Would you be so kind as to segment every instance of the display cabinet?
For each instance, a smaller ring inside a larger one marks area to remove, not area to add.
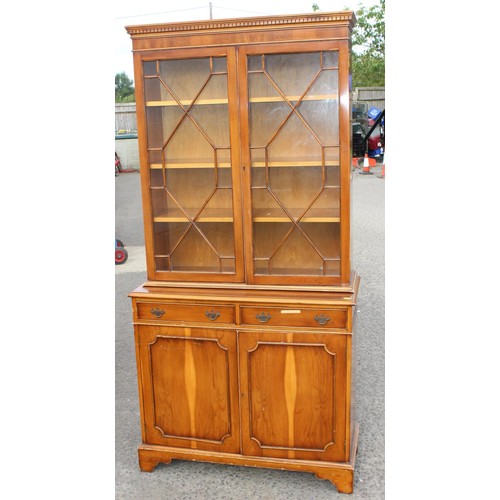
[[[157,463],[177,459],[204,460],[231,464],[308,471],[335,484],[340,491],[351,492],[357,443],[352,396],[354,316],[359,278],[351,269],[350,202],[350,36],[355,19],[352,12],[190,22],[126,27],[133,41],[146,253],[148,281],[132,293],[143,441],[138,450],[141,469],[151,471]]]

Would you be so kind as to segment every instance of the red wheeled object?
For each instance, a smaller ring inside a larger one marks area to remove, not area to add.
[[[120,240],[116,239],[115,240],[115,265],[117,264],[121,264],[125,263],[128,258],[128,252],[125,250],[124,245]]]

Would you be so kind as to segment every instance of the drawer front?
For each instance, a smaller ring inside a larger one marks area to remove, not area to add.
[[[267,307],[262,308],[248,307],[241,307],[241,324],[275,326],[317,327],[324,328],[330,328],[347,329],[347,309],[320,309]]]
[[[233,324],[235,319],[235,310],[234,306],[227,305],[207,304],[189,304],[169,303],[147,302],[137,302],[137,319],[176,322],[225,323]]]

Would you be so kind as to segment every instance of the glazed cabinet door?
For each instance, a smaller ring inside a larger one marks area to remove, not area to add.
[[[239,452],[239,437],[236,338],[235,331],[204,328],[189,328],[158,326],[136,326],[136,343],[138,356],[139,382],[142,403],[143,439],[144,443],[225,452]]]
[[[191,281],[243,281],[243,255],[239,158],[240,151],[238,129],[235,48],[170,51],[153,55],[136,55],[137,109],[138,127],[146,132],[140,135],[140,147],[148,274],[148,279]]]
[[[244,128],[242,161],[245,168],[245,194],[250,201],[246,207],[245,222],[252,231],[252,238],[246,241],[247,264],[250,280],[255,283],[272,284],[334,284],[349,281],[349,203],[350,161],[350,135],[347,50],[343,43],[293,44],[272,47],[252,46],[240,49],[239,72],[241,83],[242,123]]]
[[[239,332],[240,393],[241,401],[242,450],[245,455],[292,459],[335,461],[346,461],[346,426],[347,376],[346,335],[303,333],[277,333],[267,332]]]

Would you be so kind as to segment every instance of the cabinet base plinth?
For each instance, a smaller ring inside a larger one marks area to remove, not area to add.
[[[260,457],[253,457],[236,454],[221,453],[199,450],[178,448],[156,445],[141,444],[138,449],[139,464],[141,471],[152,472],[159,463],[169,464],[173,459],[201,461],[217,463],[223,463],[228,465],[258,467],[314,473],[317,478],[330,481],[340,493],[352,493],[353,487],[355,460],[359,430],[359,425],[356,423],[351,444],[351,460],[347,462],[327,462],[303,460],[296,460]]]

